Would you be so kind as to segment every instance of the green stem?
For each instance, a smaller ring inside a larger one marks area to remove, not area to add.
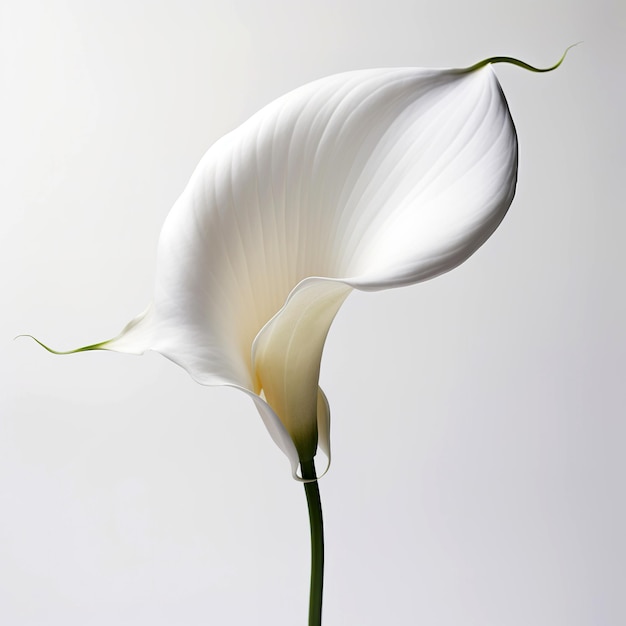
[[[311,536],[311,569],[309,615],[309,626],[321,626],[323,585],[324,563],[323,521],[319,489],[313,460],[306,462],[301,462],[302,478],[309,481],[304,483],[309,513]]]

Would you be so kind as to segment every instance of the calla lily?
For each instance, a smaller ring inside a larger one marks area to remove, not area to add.
[[[213,145],[203,157],[167,219],[160,237],[153,303],[115,338],[77,350],[104,349],[138,354],[152,348],[182,367],[200,384],[237,387],[252,398],[272,438],[289,459],[296,478],[299,464],[311,461],[320,447],[330,462],[329,405],[318,384],[322,350],[332,320],[351,290],[389,289],[427,280],[454,268],[475,252],[497,228],[513,200],[517,175],[517,138],[507,104],[490,62],[510,59],[493,58],[466,70],[377,69],[344,73],[312,82],[276,100]]]
[[[323,520],[314,460],[319,446],[330,462],[330,409],[318,382],[322,352],[331,321],[352,289],[381,290],[428,280],[459,265],[477,250],[497,228],[513,200],[517,177],[517,138],[504,95],[491,67],[492,63],[506,61],[537,72],[558,68],[565,55],[554,67],[540,70],[508,57],[494,57],[463,70],[379,69],[344,73],[310,83],[276,100],[208,149],[170,213],[161,232],[153,303],[114,339],[72,351],[101,349],[140,354],[151,348],[183,367],[199,384],[237,387],[252,398],[272,438],[289,458],[294,476],[305,483],[311,531],[311,572],[309,626],[321,626],[324,558]]]

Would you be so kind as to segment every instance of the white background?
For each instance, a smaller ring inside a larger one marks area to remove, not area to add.
[[[510,66],[496,67],[519,132],[520,158],[518,194],[502,226],[479,252],[459,269],[428,283],[396,291],[350,296],[331,329],[322,367],[322,383],[333,408],[333,466],[321,483],[327,543],[325,626],[618,626],[626,622],[625,300],[624,197],[626,10],[622,1],[282,1],[3,0],[0,6],[0,288],[0,622],[9,626],[93,626],[305,625],[308,596],[308,523],[303,489],[290,476],[287,461],[271,441],[249,400],[235,391],[200,387],[174,365],[153,352],[141,358],[107,353],[54,357],[16,334],[30,332],[61,350],[109,338],[150,301],[159,227],[205,149],[267,102],[300,84],[342,70],[382,66],[467,66],[487,56],[509,54],[539,65],[551,65],[569,44],[583,40],[557,72],[538,76]]]

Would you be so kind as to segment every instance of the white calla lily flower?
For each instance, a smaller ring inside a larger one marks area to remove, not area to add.
[[[418,283],[448,271],[471,256],[497,228],[513,200],[517,175],[517,139],[505,98],[488,60],[467,70],[379,69],[342,73],[308,84],[276,100],[213,145],[205,154],[164,224],[159,243],[154,301],[113,340],[79,349],[102,349],[139,354],[151,348],[175,362],[203,385],[230,385],[251,396],[270,434],[289,459],[296,478],[299,464],[313,459],[319,445],[330,461],[329,405],[318,384],[322,350],[332,320],[351,289],[378,290]]]

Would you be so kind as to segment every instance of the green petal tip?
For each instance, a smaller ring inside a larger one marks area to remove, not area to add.
[[[583,42],[578,42],[567,47],[559,60],[552,66],[545,68],[538,68],[513,57],[499,56],[491,57],[462,70],[463,73],[468,73],[479,69],[489,64],[504,63],[511,64],[536,73],[543,73],[550,72],[558,68],[562,63],[566,57],[569,50]]]
[[[46,345],[35,337],[31,335],[27,334],[22,334],[15,337],[14,339],[25,337],[31,338],[33,340],[47,351],[53,354],[58,355],[65,355],[94,350],[106,350],[105,346],[107,342],[103,342],[86,346],[71,350],[67,351],[58,351],[53,349]]]

